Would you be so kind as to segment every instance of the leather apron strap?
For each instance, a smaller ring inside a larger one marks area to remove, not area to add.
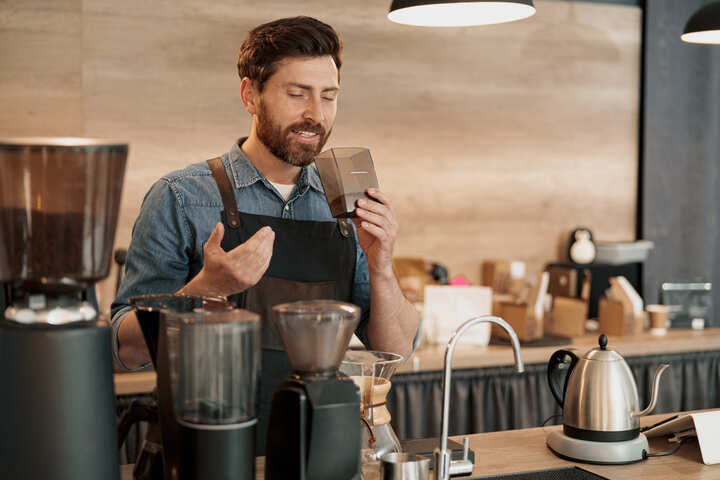
[[[227,221],[229,227],[234,228],[238,228],[240,224],[238,211],[234,196],[233,190],[220,156],[207,161],[217,185],[220,193]]]

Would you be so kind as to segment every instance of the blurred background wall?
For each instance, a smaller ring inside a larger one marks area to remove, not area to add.
[[[365,146],[371,148],[382,189],[392,196],[401,229],[395,252],[397,256],[417,256],[448,265],[451,275],[465,274],[471,281],[480,281],[480,263],[487,259],[511,259],[527,261],[528,275],[538,272],[546,262],[559,259],[568,233],[579,224],[592,228],[597,241],[634,240],[636,231],[640,86],[641,9],[632,6],[536,0],[537,15],[521,22],[474,28],[432,29],[397,25],[385,19],[390,0],[210,0],[206,1],[6,0],[0,4],[0,136],[89,136],[122,139],[131,144],[115,247],[127,246],[145,192],[162,174],[226,152],[235,140],[249,131],[250,120],[239,99],[239,82],[235,66],[238,49],[249,29],[261,23],[285,16],[312,15],[334,26],[345,43],[338,121],[327,146]],[[107,309],[114,293],[113,273],[100,287],[101,305]]]

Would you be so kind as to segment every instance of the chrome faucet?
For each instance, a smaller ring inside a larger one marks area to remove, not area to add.
[[[455,475],[466,475],[472,473],[473,463],[468,459],[469,447],[469,439],[465,436],[464,443],[464,455],[462,460],[451,461],[451,452],[447,447],[449,415],[449,403],[451,380],[451,365],[453,352],[456,344],[464,332],[474,325],[488,322],[497,324],[509,334],[513,349],[515,364],[515,369],[519,374],[525,370],[520,353],[519,341],[516,333],[510,325],[503,319],[495,316],[480,316],[471,318],[460,326],[454,333],[450,339],[446,351],[443,378],[443,403],[440,447],[434,450],[434,479],[439,480],[446,480]]]

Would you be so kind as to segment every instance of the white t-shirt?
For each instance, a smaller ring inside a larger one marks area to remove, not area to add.
[[[292,191],[295,186],[295,184],[283,184],[272,182],[270,182],[278,191],[281,195],[285,201],[287,201]]]

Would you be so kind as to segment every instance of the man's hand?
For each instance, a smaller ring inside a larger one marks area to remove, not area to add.
[[[366,255],[370,274],[393,275],[392,266],[392,255],[394,244],[398,231],[398,225],[388,196],[376,189],[368,189],[365,193],[373,199],[361,199],[357,201],[356,217],[352,219],[357,229],[359,243]]]
[[[222,249],[221,244],[224,233],[224,227],[222,223],[218,223],[203,247],[204,255],[204,262],[203,267],[196,277],[177,293],[204,295],[227,296],[242,292],[259,282],[269,265],[272,255],[275,235],[270,227],[263,227],[244,243],[227,252]]]

